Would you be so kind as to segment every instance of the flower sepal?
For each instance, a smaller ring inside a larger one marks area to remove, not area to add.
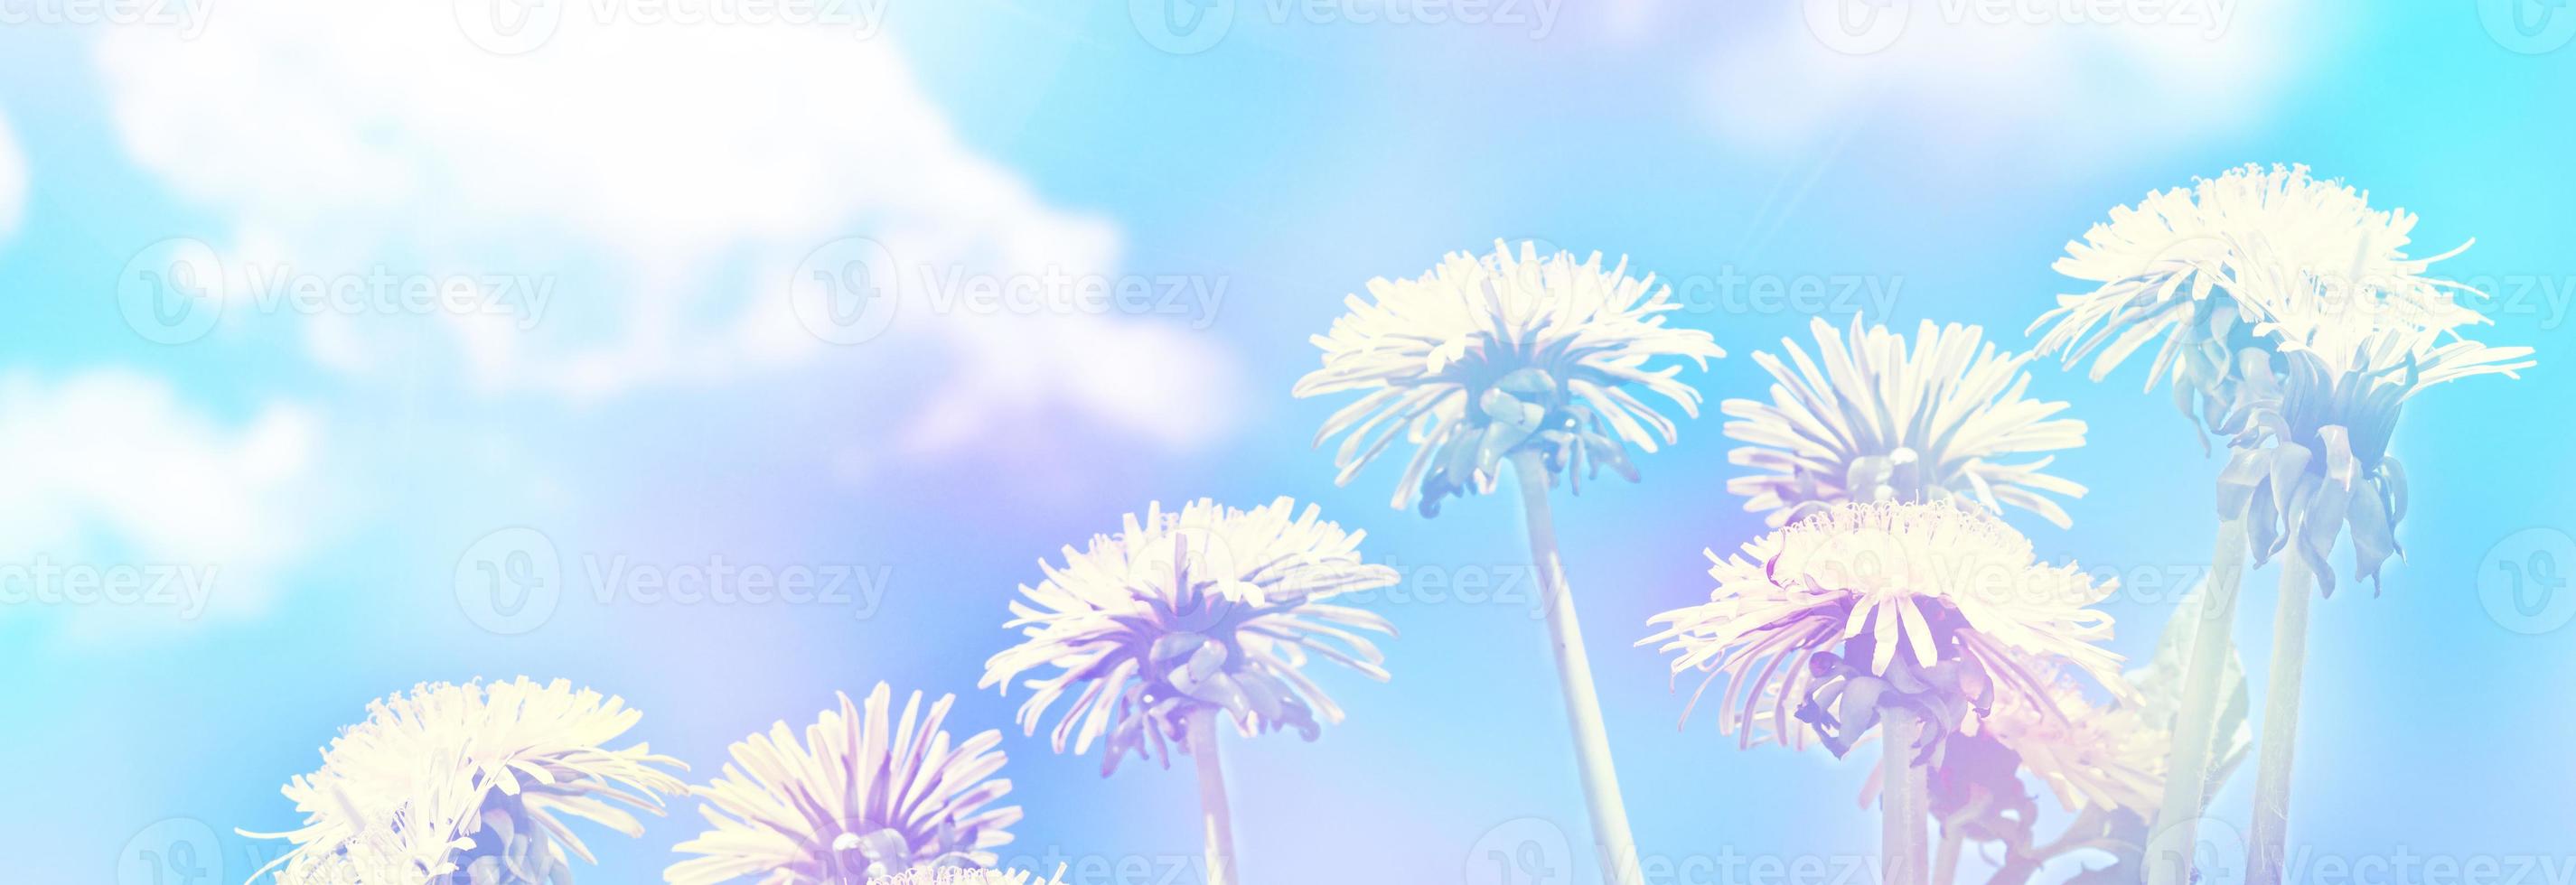
[[[2033,826],[2037,818],[2036,799],[2020,779],[2021,757],[1986,733],[1954,737],[1942,764],[1926,772],[1932,803],[1931,810],[1945,832],[1973,842],[2001,842],[2010,854],[2016,848],[2026,850],[2033,840]]]
[[[2229,465],[2221,473],[2218,491],[2221,517],[2244,520],[2255,564],[2262,565],[2286,551],[2305,562],[2328,597],[2338,585],[2328,555],[2349,528],[2354,552],[2353,576],[2380,585],[2380,571],[2387,560],[2404,555],[2394,532],[2404,513],[2406,491],[2402,464],[2384,451],[2385,428],[2375,431],[2376,444],[2362,450],[2356,446],[2354,428],[2346,423],[2302,424],[2344,412],[2335,408],[2313,415],[2293,404],[2294,400],[2338,402],[2325,388],[2339,386],[2307,352],[2283,354],[2293,371],[2286,381],[2272,372],[2269,360],[2249,352],[2242,398],[2228,423],[2235,434]]]
[[[1985,715],[1994,701],[1993,685],[1978,672],[1947,659],[1923,668],[1909,656],[1899,655],[1881,675],[1829,651],[1815,655],[1809,662],[1819,680],[1796,714],[1814,730],[1822,744],[1839,759],[1891,711],[1903,711],[1920,719],[1927,727],[1917,745],[1902,750],[1915,754],[1917,764],[1938,765],[1945,755],[1948,739],[1961,731],[1961,724]],[[1854,659],[1867,660],[1869,636],[1863,635],[1852,640]],[[1892,745],[1886,751],[1900,751]]]

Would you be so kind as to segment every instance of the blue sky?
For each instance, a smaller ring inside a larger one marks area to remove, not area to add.
[[[1152,501],[1310,499],[1418,578],[1507,569],[1522,555],[1509,498],[1454,502],[1434,521],[1387,508],[1393,464],[1340,488],[1308,437],[1334,404],[1288,397],[1345,294],[1505,237],[1611,253],[1673,282],[1731,357],[1689,377],[1712,401],[1763,392],[1750,354],[1825,318],[1978,323],[2008,343],[2067,286],[2049,263],[2112,206],[2247,162],[2302,162],[2420,215],[2418,249],[2476,243],[2442,270],[2497,292],[2490,341],[2538,348],[2539,369],[2440,388],[2411,405],[2397,443],[2416,493],[2383,594],[2339,593],[2316,612],[2294,838],[2322,854],[2563,855],[2576,633],[2490,615],[2479,584],[2576,528],[2565,448],[2570,306],[2576,14],[2517,32],[2505,3],[2214,3],[2206,19],[2089,21],[2037,3],[1991,20],[1964,3],[1920,2],[1874,52],[1821,37],[1794,5],[1520,1],[1499,6],[1345,3],[1237,0],[1187,35],[1160,29],[1157,3],[881,2],[785,24],[671,21],[636,3],[559,4],[541,45],[495,41],[481,4],[200,1],[149,20],[12,19],[0,32],[0,482],[0,562],[205,578],[203,602],[0,607],[0,748],[17,760],[6,822],[23,881],[135,881],[137,846],[206,845],[236,882],[275,849],[231,834],[294,826],[279,787],[372,698],[427,680],[559,676],[622,695],[647,714],[634,736],[712,773],[730,740],[876,684],[962,695],[955,724],[1007,728],[1017,700],[972,691],[1011,596],[1037,563]],[[1584,823],[1541,625],[1521,603],[1389,599],[1391,685],[1323,673],[1352,716],[1313,745],[1278,736],[1235,745],[1245,872],[1256,881],[1581,883],[1579,853],[1547,876],[1493,879],[1482,851]],[[1633,818],[1650,855],[1854,855],[1875,845],[1876,814],[1855,804],[1867,763],[1734,747],[1704,721],[1685,731],[1644,618],[1705,595],[1701,550],[1749,538],[1715,418],[1699,418],[1630,485],[1593,486],[1558,511]],[[2060,472],[2090,487],[2068,531],[2017,518],[2045,554],[2137,574],[2185,574],[2208,557],[2212,461],[2134,368],[2101,384],[2043,365],[2031,385],[2091,426]],[[1007,743],[1025,853],[1185,859],[1195,851],[1188,777],[1137,767],[1115,776],[1016,736]],[[846,602],[726,606],[599,598],[592,571],[669,571],[721,561],[864,580]],[[517,527],[543,538],[572,585],[530,630],[492,631],[459,604],[480,540]],[[896,257],[903,299],[868,340],[839,345],[805,328],[819,267],[875,246]],[[1122,307],[974,310],[967,292],[1053,279],[1131,286],[1153,295]],[[605,837],[595,881],[651,881],[697,823],[686,802],[635,841]],[[161,279],[188,272],[223,294],[205,329],[129,319]],[[2238,634],[2257,673],[2268,658],[2269,572],[2254,576]],[[2141,594],[2112,603],[2123,653],[2149,649],[2162,609]],[[1751,296],[1766,285],[1817,291],[1822,303],[1770,305]],[[397,294],[298,307],[297,291]],[[2249,775],[2237,778],[2218,814],[2242,821]],[[462,292],[453,302],[402,302],[404,287]]]

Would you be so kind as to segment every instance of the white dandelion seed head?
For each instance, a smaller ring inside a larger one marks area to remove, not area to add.
[[[1153,504],[1141,517],[1131,513],[1118,534],[1094,537],[1085,549],[1065,548],[1063,565],[1040,563],[1046,578],[1012,603],[1010,627],[1020,628],[1025,641],[990,658],[981,686],[1008,688],[1025,673],[1032,694],[1019,711],[1020,724],[1032,735],[1057,701],[1072,697],[1051,734],[1056,751],[1087,752],[1092,741],[1106,737],[1108,772],[1130,751],[1167,764],[1190,714],[1223,710],[1245,735],[1291,727],[1310,740],[1344,714],[1331,698],[1300,671],[1312,654],[1384,682],[1383,656],[1362,630],[1393,634],[1392,626],[1376,614],[1328,601],[1343,594],[1393,585],[1400,578],[1391,567],[1363,563],[1357,548],[1364,534],[1321,520],[1314,505],[1299,513],[1289,498],[1263,506],[1241,511],[1201,499],[1172,512]]]
[[[566,854],[596,862],[562,817],[581,818],[635,837],[642,827],[627,808],[661,813],[661,796],[686,790],[665,768],[685,767],[638,744],[622,749],[606,748],[641,718],[620,699],[557,681],[541,685],[523,677],[509,682],[417,685],[411,692],[370,702],[367,719],[331,741],[319,770],[295,777],[282,791],[305,816],[304,826],[284,834],[247,834],[289,840],[294,847],[261,873],[276,872],[276,882],[345,885],[547,882],[570,878]]]
[[[1676,678],[1689,669],[1706,673],[1699,693],[1723,679],[1718,712],[1721,732],[1739,735],[1742,746],[1764,739],[1803,748],[1811,729],[1839,755],[1876,722],[1878,704],[1906,702],[1941,729],[1973,730],[1996,710],[2015,704],[2061,716],[2031,661],[2066,666],[2114,686],[2120,657],[2097,644],[2112,637],[2112,618],[2092,606],[2115,591],[2116,582],[2096,583],[2078,567],[2039,564],[2028,541],[1990,514],[1940,503],[1837,504],[1746,544],[1734,557],[1709,552],[1716,586],[1707,603],[1671,610],[1649,620],[1667,626],[1638,644],[1663,643]]]
[[[2001,706],[1982,723],[1987,734],[2016,755],[2024,769],[2047,786],[2064,808],[2077,812],[2090,808],[2127,811],[2152,819],[2161,795],[2165,757],[2171,743],[2170,724],[2149,723],[2135,703],[2096,703],[2071,678],[2051,673],[2046,687],[2064,717],[2049,717],[2036,708],[2019,705]]]
[[[999,730],[987,730],[959,743],[942,726],[955,698],[948,694],[924,708],[922,692],[911,693],[899,716],[893,715],[890,687],[880,682],[859,706],[841,693],[837,710],[826,710],[799,738],[783,721],[732,745],[722,776],[693,792],[706,802],[700,811],[713,828],[674,849],[695,856],[669,866],[664,879],[674,885],[713,885],[751,876],[764,885],[857,885],[922,864],[989,866],[997,860],[991,849],[1013,840],[1007,828],[1022,818],[1018,807],[987,808],[1010,792],[1010,781],[993,777],[1005,764]]]
[[[1031,872],[948,867],[926,867],[913,868],[903,873],[871,879],[866,885],[1065,885],[1054,877],[1035,876]]]
[[[1700,394],[1676,379],[1680,365],[1648,366],[1667,357],[1688,358],[1701,365],[1724,354],[1707,332],[1669,327],[1663,315],[1682,307],[1651,279],[1629,277],[1625,260],[1605,270],[1598,253],[1581,262],[1565,251],[1542,257],[1530,242],[1514,252],[1500,241],[1491,255],[1453,253],[1419,279],[1369,281],[1369,299],[1347,298],[1349,312],[1312,340],[1322,351],[1323,367],[1303,377],[1292,391],[1300,398],[1360,390],[1364,395],[1327,418],[1314,444],[1342,434],[1336,482],[1346,484],[1401,436],[1416,449],[1390,503],[1399,510],[1417,501],[1426,515],[1435,513],[1443,497],[1491,492],[1498,480],[1500,459],[1526,446],[1546,452],[1552,470],[1575,480],[1606,466],[1634,480],[1624,449],[1630,443],[1650,453],[1677,440],[1676,424],[1630,388],[1663,399],[1696,417]]]
[[[1855,315],[1848,339],[1823,319],[1812,320],[1816,357],[1792,340],[1782,340],[1787,360],[1759,351],[1753,357],[1774,379],[1770,402],[1731,398],[1721,403],[1727,436],[1745,443],[1730,452],[1730,463],[1757,471],[1728,481],[1729,492],[1747,497],[1746,510],[1767,513],[1775,528],[1838,502],[1949,501],[2000,513],[2004,504],[2031,510],[2062,528],[2070,524],[2066,513],[2048,494],[2082,497],[2085,487],[2043,472],[2054,457],[2040,454],[2083,446],[2085,423],[2056,417],[2067,404],[2026,398],[2028,356],[1998,351],[1977,326],[1920,324],[1912,343],[1878,325],[1864,329]]]
[[[2147,386],[2170,381],[2184,410],[2213,423],[2234,405],[2236,353],[2249,347],[2271,349],[2275,346],[2246,326],[2279,309],[2265,300],[2284,289],[2279,281],[2302,278],[2330,281],[2337,288],[2375,291],[2376,297],[2422,311],[2439,311],[2461,287],[2426,276],[2431,264],[2465,249],[2419,259],[2405,253],[2417,217],[2402,210],[2374,210],[2365,194],[2336,181],[2313,179],[2305,166],[2246,165],[2184,188],[2152,193],[2136,207],[2118,207],[2055,263],[2061,274],[2098,284],[2091,292],[2060,295],[2059,306],[2034,322],[2033,331],[2048,327],[2036,352],[2062,355],[2069,366],[2098,351],[2091,374],[2097,382],[2143,345],[2161,340]]]

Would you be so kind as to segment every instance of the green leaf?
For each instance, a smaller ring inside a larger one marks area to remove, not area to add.
[[[2225,636],[2231,624],[2209,622],[2204,616],[2206,583],[2189,591],[2172,612],[2151,659],[2145,665],[2124,674],[2142,700],[2141,712],[2148,721],[2158,723],[2170,734],[2180,711],[2191,648],[2205,631]],[[2213,730],[2213,745],[2203,797],[2214,797],[2229,775],[2248,756],[2253,740],[2249,719],[2250,699],[2244,667],[2233,647],[2222,668],[2220,711]]]

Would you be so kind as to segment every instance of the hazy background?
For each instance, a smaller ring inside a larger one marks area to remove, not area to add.
[[[1346,293],[1506,236],[1612,253],[1670,280],[1731,357],[1689,378],[1714,401],[1766,388],[1749,355],[1823,317],[1977,322],[2009,346],[2067,284],[2049,263],[2112,206],[2246,162],[2304,162],[2422,215],[2421,252],[2478,242],[2440,269],[2498,290],[2492,341],[2538,346],[2542,365],[2519,381],[2477,378],[2415,401],[2397,441],[2415,492],[2384,594],[2340,592],[2315,615],[2293,838],[2322,857],[2546,858],[2570,866],[2575,594],[2525,586],[2538,615],[2513,610],[2503,562],[2573,573],[2569,375],[2576,11],[2545,3],[2249,2],[2092,22],[2037,4],[2000,21],[1953,2],[1878,9],[1883,30],[1814,29],[1798,4],[1213,0],[1194,30],[1167,26],[1163,4],[881,0],[773,21],[672,21],[651,5],[201,0],[153,9],[7,0],[0,47],[0,564],[21,582],[202,577],[203,600],[0,606],[0,785],[15,882],[236,883],[279,849],[235,834],[297,825],[278,789],[371,699],[427,680],[558,676],[623,696],[647,715],[631,735],[713,774],[729,741],[874,685],[962,694],[953,728],[1007,727],[1019,699],[972,691],[1015,589],[1047,558],[1153,501],[1312,499],[1415,580],[1375,605],[1398,624],[1388,686],[1316,667],[1352,716],[1313,745],[1278,735],[1229,748],[1246,877],[1255,883],[1591,883],[1588,835],[1553,673],[1526,586],[1464,602],[1450,584],[1520,582],[1519,518],[1509,496],[1453,502],[1436,521],[1387,508],[1397,463],[1338,488],[1311,431],[1337,404],[1287,396]],[[1649,614],[1705,597],[1702,551],[1749,538],[1716,418],[1701,417],[1631,485],[1609,482],[1559,504],[1565,545],[1637,834],[1650,855],[1731,864],[1658,882],[1780,882],[1740,858],[1854,857],[1875,851],[1877,814],[1855,803],[1870,760],[1736,748],[1706,718],[1681,732],[1664,656],[1632,646]],[[2044,365],[2031,384],[2092,427],[2057,472],[2090,486],[2069,532],[2017,516],[2043,552],[2128,575],[2118,648],[2149,649],[2173,592],[2209,555],[2212,461],[2136,367],[2100,385]],[[1013,732],[1017,854],[1126,862],[1122,883],[1197,882],[1190,777],[1055,754]],[[848,600],[740,605],[640,600],[592,573],[661,574],[719,563],[844,577]],[[1170,308],[973,310],[950,299],[959,286],[1054,279],[1183,292]],[[651,882],[701,824],[687,801],[636,840],[601,834],[585,882]],[[864,258],[902,290],[852,326],[799,323],[823,270]],[[278,292],[367,283],[462,286],[462,305],[295,309]],[[554,604],[494,617],[490,572],[535,576],[548,554],[561,572]],[[2257,674],[2269,647],[2270,573],[2252,577],[2238,635]],[[2311,881],[2455,882],[2459,871],[2338,880],[2320,863]],[[2218,799],[2221,819],[2243,823],[2250,770]]]

